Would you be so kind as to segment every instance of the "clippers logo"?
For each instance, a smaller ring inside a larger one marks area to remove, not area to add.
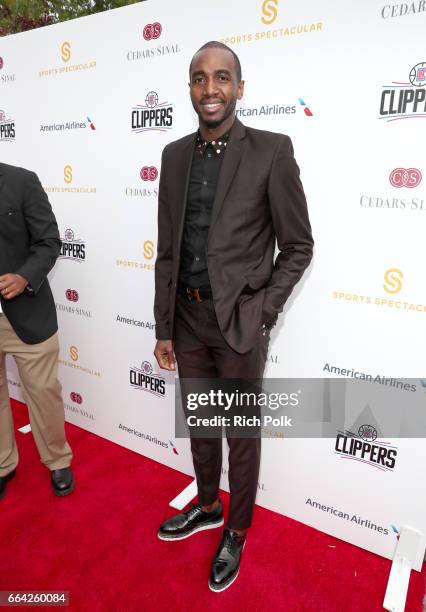
[[[167,102],[159,103],[159,98],[157,92],[149,91],[145,98],[145,105],[137,105],[132,109],[131,116],[131,127],[132,131],[138,133],[151,130],[156,131],[166,131],[172,129],[173,119],[173,105]]]
[[[309,117],[313,116],[313,114],[308,107],[302,98],[298,98],[299,103],[302,107],[305,115]]]
[[[362,425],[359,429],[359,434],[361,438],[365,441],[374,442],[377,438],[377,431],[373,426],[367,425]]]
[[[387,293],[394,294],[399,293],[402,288],[402,280],[404,276],[402,270],[395,268],[391,268],[386,271],[384,275],[385,284],[383,284],[383,288]]]
[[[157,179],[158,175],[158,171],[156,167],[152,166],[145,166],[141,168],[140,172],[140,176],[143,181],[154,181]]]
[[[372,466],[384,471],[393,471],[396,463],[397,453],[397,448],[385,442],[376,442],[377,438],[377,432],[375,428],[369,425],[362,425],[359,429],[357,434],[347,431],[338,433],[335,444],[335,452],[342,458],[355,460]]]
[[[78,294],[77,290],[71,289],[67,289],[65,293],[66,297],[67,300],[70,301],[74,302],[78,302],[79,298],[79,294]]]
[[[264,0],[262,3],[262,15],[261,20],[265,25],[269,25],[273,23],[277,19],[278,13],[278,0]]]
[[[162,32],[162,27],[160,23],[156,22],[154,23],[145,25],[144,29],[143,30],[143,38],[148,41],[154,40],[159,38]]]
[[[421,171],[415,168],[410,168],[406,169],[402,168],[395,168],[390,174],[389,178],[391,185],[397,188],[403,188],[401,187],[412,188],[417,187],[420,183],[422,179],[422,175]]]
[[[15,140],[15,124],[14,120],[6,117],[6,112],[0,109],[0,141],[11,142]]]
[[[409,82],[398,82],[393,81],[391,85],[384,85],[380,101],[379,118],[389,121],[426,117],[426,62],[422,62],[415,65],[409,72]]]
[[[410,83],[415,87],[422,87],[426,85],[426,62],[421,62],[413,67],[410,72],[409,77]]]
[[[64,168],[64,182],[68,184],[70,184],[72,181],[73,176],[72,172],[72,168],[70,165],[66,165]]]
[[[68,228],[65,232],[64,237],[65,238],[61,238],[62,243],[61,248],[59,259],[67,259],[79,262],[79,263],[84,262],[86,257],[85,250],[85,244],[83,240],[74,238],[74,230]]]
[[[129,379],[131,387],[140,390],[148,392],[159,397],[165,397],[165,379],[161,376],[153,372],[153,368],[150,362],[143,361],[140,369],[135,367],[130,367]]]
[[[78,349],[76,346],[72,345],[69,348],[69,352],[71,360],[73,361],[77,361],[79,357],[78,350]]]
[[[73,402],[81,405],[83,402],[82,396],[79,393],[73,392],[70,393],[70,398]]]
[[[65,41],[61,46],[61,58],[63,62],[67,62],[70,61],[71,57],[71,46],[69,42]]]

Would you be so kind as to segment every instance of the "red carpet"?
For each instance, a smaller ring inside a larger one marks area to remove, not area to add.
[[[204,531],[182,542],[160,542],[156,536],[156,527],[174,512],[167,503],[191,481],[188,477],[71,425],[67,425],[68,436],[75,455],[74,468],[77,484],[76,491],[68,497],[56,499],[51,492],[48,472],[40,464],[31,435],[17,432],[20,460],[17,477],[9,483],[6,496],[0,504],[0,590],[65,590],[70,592],[70,610],[94,612],[187,611],[196,609],[230,611],[268,611],[273,609],[294,612],[372,612],[381,610],[390,565],[389,561],[262,508],[257,508],[254,524],[249,536],[239,578],[227,591],[217,594],[210,592],[207,586],[210,560],[217,546],[220,530]],[[422,612],[426,570],[411,575],[406,612]],[[15,423],[18,428],[28,422],[25,406],[14,402]],[[226,505],[229,496],[222,494]]]

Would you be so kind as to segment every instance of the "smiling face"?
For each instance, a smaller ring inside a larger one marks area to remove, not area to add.
[[[199,118],[200,129],[214,130],[225,132],[230,128],[233,122],[237,100],[243,97],[244,81],[239,81],[236,64],[232,52],[222,49],[213,47],[204,49],[196,54],[192,61],[190,79],[190,94],[193,107]]]

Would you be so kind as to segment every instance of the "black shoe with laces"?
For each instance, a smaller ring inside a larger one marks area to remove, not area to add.
[[[55,495],[61,497],[66,496],[73,492],[75,487],[74,477],[70,467],[58,469],[51,471],[51,478],[52,488]]]
[[[223,525],[223,507],[220,501],[219,506],[214,510],[210,512],[204,512],[199,503],[194,505],[186,511],[176,515],[165,522],[161,525],[157,534],[159,539],[164,540],[182,540],[200,531],[219,527]]]
[[[212,563],[209,581],[209,587],[212,591],[219,592],[225,590],[235,581],[238,576],[240,565],[241,554],[246,540],[245,535],[240,535],[226,528],[223,533],[222,539]]]
[[[6,488],[8,481],[12,479],[16,474],[16,469],[14,469],[8,474],[4,476],[0,477],[0,500],[3,498],[6,492]]]

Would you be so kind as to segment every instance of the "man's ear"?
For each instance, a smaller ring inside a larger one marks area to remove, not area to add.
[[[242,99],[244,93],[244,89],[245,81],[243,80],[241,80],[238,86],[237,100],[238,99]]]

